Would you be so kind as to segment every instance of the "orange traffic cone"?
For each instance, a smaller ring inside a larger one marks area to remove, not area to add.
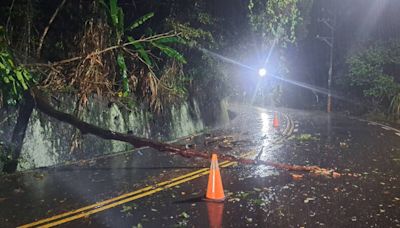
[[[278,128],[279,126],[279,122],[277,112],[274,112],[273,126],[274,128]]]
[[[207,190],[206,196],[206,200],[220,202],[224,201],[225,197],[221,177],[216,154],[212,154],[211,164]]]
[[[207,206],[209,222],[209,227],[212,228],[220,228],[222,227],[222,223],[224,207],[224,203],[206,202]]]

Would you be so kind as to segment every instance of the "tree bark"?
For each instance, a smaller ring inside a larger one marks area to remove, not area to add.
[[[11,145],[9,145],[7,149],[11,155],[11,160],[5,163],[3,168],[3,172],[8,173],[14,173],[17,169],[18,161],[22,149],[23,141],[25,137],[25,133],[29,122],[30,117],[33,111],[34,105],[34,101],[32,97],[29,93],[24,94],[24,99],[20,106],[17,119],[17,122],[14,128],[12,137],[11,141]]]
[[[35,102],[37,109],[45,114],[58,120],[69,124],[75,127],[80,130],[82,134],[86,134],[90,133],[104,139],[111,140],[116,140],[125,142],[129,143],[135,147],[141,147],[148,146],[161,151],[168,151],[172,152],[176,151],[180,151],[184,149],[184,147],[160,142],[127,134],[117,132],[106,129],[101,128],[91,124],[85,122],[70,114],[59,111],[53,108],[50,103],[45,96],[41,94],[38,90],[33,89],[31,93]]]

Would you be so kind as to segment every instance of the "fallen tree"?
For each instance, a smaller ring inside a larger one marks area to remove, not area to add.
[[[194,149],[189,149],[184,146],[166,143],[139,137],[132,135],[113,131],[96,126],[83,121],[72,115],[58,110],[51,106],[46,96],[36,89],[31,89],[30,93],[35,103],[36,109],[45,114],[58,120],[69,124],[80,130],[81,134],[91,134],[106,140],[116,140],[126,142],[137,148],[148,146],[162,152],[167,152],[185,157],[194,157],[207,159],[210,158],[210,153],[205,151],[198,151]],[[339,177],[339,173],[323,168],[316,166],[305,166],[285,164],[266,161],[243,158],[225,154],[218,154],[220,160],[234,161],[242,164],[251,165],[263,165],[270,166],[275,168],[289,171],[308,172],[326,176]]]
[[[9,151],[13,160],[2,169],[10,173],[16,170],[27,125],[33,108],[51,117],[74,126],[83,134],[92,134],[107,140],[117,140],[129,143],[135,147],[149,146],[160,151],[172,153],[187,157],[209,158],[209,153],[161,142],[103,129],[80,120],[77,113],[87,103],[89,95],[96,93],[104,98],[117,97],[127,98],[137,96],[148,103],[153,112],[161,110],[163,103],[170,104],[176,99],[183,97],[192,84],[197,86],[197,90],[209,96],[211,92],[219,94],[226,80],[225,75],[220,73],[218,61],[213,62],[205,53],[194,50],[191,46],[207,46],[211,44],[218,48],[218,39],[211,34],[216,31],[222,39],[223,30],[210,29],[215,21],[212,17],[206,20],[193,15],[211,15],[205,7],[196,7],[192,9],[200,14],[186,14],[192,10],[185,4],[174,4],[173,10],[157,5],[150,8],[150,12],[130,22],[131,26],[123,24],[133,17],[124,18],[124,15],[131,15],[149,10],[148,5],[134,12],[128,4],[119,5],[117,0],[97,1],[83,1],[78,4],[68,1],[62,0],[55,9],[51,7],[41,7],[37,4],[26,4],[15,15],[11,14],[14,3],[10,6],[6,28],[0,27],[0,52],[4,61],[3,67],[4,85],[0,84],[0,104],[4,94],[13,95],[3,98],[16,106],[23,99]],[[36,86],[40,89],[55,93],[73,88],[78,99],[75,115],[62,112],[52,107],[48,99]],[[230,155],[220,154],[220,159],[240,162],[244,164],[263,164],[286,170],[314,172],[322,169],[315,167],[295,166],[235,157]],[[144,30],[152,27],[147,21],[159,12],[159,19],[166,22],[156,21],[157,29],[149,35]],[[32,63],[30,53],[32,47],[36,52],[36,63]],[[291,28],[295,20],[290,20],[281,25],[285,27]],[[30,33],[38,28],[44,32],[37,37]],[[189,72],[199,72],[195,78],[202,79],[192,81]],[[14,31],[28,36],[13,36],[7,31]],[[19,52],[23,61],[14,61],[14,57]],[[279,9],[288,7],[284,4],[275,6]],[[188,24],[204,24],[193,28]],[[184,72],[183,63],[189,63]],[[226,47],[230,47],[230,43],[223,42]],[[189,62],[184,58],[186,52]],[[19,51],[18,44],[23,44]],[[252,12],[252,17],[258,16]],[[22,93],[27,96],[22,99]],[[168,15],[165,19],[162,15]]]

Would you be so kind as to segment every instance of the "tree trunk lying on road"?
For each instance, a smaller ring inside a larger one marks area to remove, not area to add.
[[[160,151],[167,152],[180,155],[184,157],[196,157],[208,159],[211,155],[207,152],[203,152],[192,149],[188,149],[183,146],[170,144],[139,137],[133,135],[121,133],[101,128],[83,121],[70,114],[59,111],[52,107],[46,97],[39,91],[33,89],[31,92],[38,110],[58,120],[69,124],[79,129],[82,134],[92,134],[104,139],[121,141],[129,143],[135,147],[141,147],[148,146]],[[261,164],[274,167],[274,168],[292,171],[297,171],[310,172],[323,175],[337,177],[339,174],[330,170],[324,169],[317,166],[301,166],[270,162],[236,157],[231,155],[219,154],[219,159],[233,161],[244,164]]]
[[[24,96],[24,100],[22,101],[18,110],[18,114],[17,121],[14,128],[12,135],[11,142],[7,149],[8,152],[11,157],[12,158],[3,165],[2,171],[6,173],[14,173],[17,169],[18,163],[18,159],[20,156],[23,142],[28,124],[29,123],[29,119],[33,111],[34,103],[32,98],[28,92]]]

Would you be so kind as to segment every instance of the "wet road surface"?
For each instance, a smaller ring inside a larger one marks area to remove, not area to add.
[[[278,131],[272,127],[273,111],[264,109],[245,106],[231,106],[236,116],[229,125],[215,131],[185,140],[181,142],[200,149],[295,165],[314,165],[335,170],[343,175],[337,179],[305,173],[297,173],[280,170],[264,166],[248,166],[220,161],[222,178],[227,198],[222,204],[201,201],[206,189],[209,161],[172,156],[149,149],[142,149],[137,151],[55,168],[38,170],[7,176],[0,178],[0,227],[13,227],[26,224],[71,227],[234,227],[400,227],[400,131],[374,123],[332,114],[278,109],[280,124]],[[293,178],[293,174],[298,174],[301,178]],[[53,217],[68,212],[62,216]],[[41,219],[52,218],[46,221]]]

